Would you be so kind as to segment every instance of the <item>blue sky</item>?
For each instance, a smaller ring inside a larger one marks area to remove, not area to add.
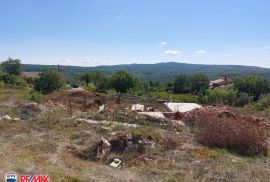
[[[153,63],[173,61],[178,62],[202,64],[231,64],[254,65],[270,68],[270,0],[264,0],[133,0],[46,0],[42,1],[32,0],[0,0],[0,61],[4,61],[9,57],[21,59],[23,63],[40,64],[55,64],[89,66],[112,64],[145,63]]]

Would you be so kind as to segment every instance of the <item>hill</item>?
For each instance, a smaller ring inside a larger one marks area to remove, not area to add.
[[[195,64],[191,64],[171,62],[165,62],[167,63],[147,64],[127,64],[108,66],[87,67],[73,66],[60,66],[60,71],[66,75],[71,78],[76,75],[81,74],[93,70],[99,70],[107,74],[111,74],[118,70],[125,70],[132,73],[136,75],[141,79],[147,80],[167,82],[172,81],[175,75],[182,73],[188,74],[199,73],[203,73],[207,75],[210,79],[214,79],[222,75],[226,75],[232,77],[232,78],[246,76],[261,76],[270,79],[270,69],[266,68],[259,67],[253,66],[231,65],[211,65]],[[23,64],[23,71],[40,71],[44,68],[49,66],[47,65],[41,65]],[[57,65],[50,65],[49,67],[57,68]]]

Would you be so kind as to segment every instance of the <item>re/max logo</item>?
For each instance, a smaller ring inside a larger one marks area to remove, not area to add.
[[[37,175],[34,175],[30,176],[20,176],[20,182],[49,182],[49,176]]]

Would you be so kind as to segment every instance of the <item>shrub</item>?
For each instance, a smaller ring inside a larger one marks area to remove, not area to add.
[[[208,107],[210,108],[205,108],[195,111],[195,116],[196,120],[195,124],[198,129],[195,133],[196,133],[196,140],[205,145],[210,146],[225,148],[244,154],[252,155],[257,154],[262,154],[267,155],[267,142],[266,144],[267,136],[267,129],[269,128],[264,121],[249,115],[241,116],[243,115],[237,115],[226,109],[218,110],[219,109]],[[194,117],[192,113],[189,117]]]
[[[265,94],[261,96],[259,101],[257,102],[261,103],[262,107],[265,109],[269,107],[270,107],[270,94]]]
[[[251,99],[250,98],[247,93],[239,93],[235,98],[233,102],[233,106],[242,107],[250,102]]]
[[[25,81],[19,76],[18,76],[11,74],[6,74],[8,73],[4,74],[0,76],[0,80],[1,80],[6,84],[17,86],[25,86],[27,85]]]
[[[172,150],[176,149],[178,144],[177,139],[173,138],[174,137],[170,137],[166,136],[168,137],[163,138],[160,143],[161,143],[161,144],[166,151],[171,150]]]
[[[135,136],[133,137],[139,139],[146,138],[150,140],[156,140],[156,141],[160,140],[161,136],[160,132],[155,129],[154,127],[148,126],[142,126],[144,127],[136,128],[135,128],[131,130],[132,136]]]
[[[143,81],[136,81],[135,85],[134,87],[129,89],[128,92],[128,94],[139,96],[143,96],[147,93],[150,88],[149,89],[149,84],[147,82]]]
[[[93,92],[97,89],[96,88],[93,84],[89,83],[84,87],[88,92]]]
[[[256,102],[254,102],[245,106],[247,108],[255,111],[259,111],[268,110],[270,107],[270,94],[267,94],[263,95],[259,98],[261,99]]]
[[[57,70],[49,68],[47,68],[43,70],[39,78],[35,80],[34,85],[35,90],[38,91],[42,92],[44,94],[50,93],[57,89],[61,88],[61,87],[63,83],[61,79],[61,75],[60,74]]]
[[[21,95],[21,99],[30,100],[36,102],[40,103],[39,102],[43,99],[43,97],[42,93],[41,93],[37,91],[33,91],[32,93],[29,93]]]
[[[41,92],[34,91],[34,93],[33,91],[30,95],[30,98],[29,98],[31,101],[38,102],[38,103],[42,100],[43,96]]]
[[[205,95],[200,97],[204,97],[202,100],[202,98],[199,100],[203,101],[208,104],[226,105],[232,105],[236,97],[237,92],[232,89],[220,88],[213,88],[215,89],[210,89],[206,90]]]
[[[197,102],[198,100],[198,96],[190,94],[173,94],[165,92],[151,92],[147,95],[150,97],[157,99],[163,99],[176,101],[181,102]]]

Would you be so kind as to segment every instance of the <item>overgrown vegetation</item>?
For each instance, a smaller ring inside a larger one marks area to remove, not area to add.
[[[252,155],[259,154],[268,155],[267,143],[266,143],[268,135],[267,130],[268,132],[269,127],[264,121],[249,115],[244,116],[236,114],[228,110],[217,111],[217,109],[208,107],[194,112],[196,113],[190,113],[190,121],[194,119],[195,125],[192,126],[197,128],[195,132],[197,140],[201,143],[208,146],[225,148],[244,154]]]
[[[61,80],[61,76],[59,72],[57,70],[49,68],[45,68],[41,73],[39,78],[35,80],[34,85],[34,89],[43,93],[43,94],[47,94],[52,92],[55,90],[59,89],[63,85],[63,81]]]

